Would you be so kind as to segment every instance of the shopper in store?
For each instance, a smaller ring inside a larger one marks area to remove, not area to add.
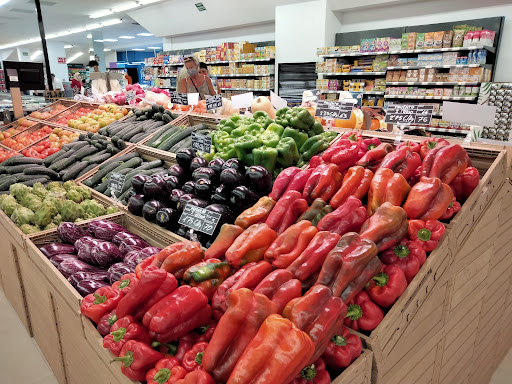
[[[62,81],[57,78],[56,78],[54,74],[51,74],[53,89],[54,90],[64,90],[63,84]]]
[[[206,76],[209,76],[209,72],[207,64],[203,62],[200,62],[199,67],[200,68],[199,71],[200,73]],[[216,79],[214,79],[210,78],[214,89],[215,89],[217,93],[220,93],[220,91],[217,84]]]
[[[92,60],[88,63],[88,67],[93,69],[94,72],[100,72],[99,68],[99,64],[96,60]]]
[[[71,88],[73,92],[73,93],[77,94],[81,92],[81,88],[83,87],[82,80],[81,76],[79,72],[75,72],[71,84]]]
[[[190,77],[181,79],[180,84],[180,91],[184,93],[199,93],[200,99],[205,99],[205,96],[211,96],[216,94],[211,80],[208,76],[204,75],[199,72],[199,62],[196,57],[191,56],[184,59],[184,64],[189,76]]]
[[[124,79],[125,79],[127,84],[133,84],[133,81],[131,75],[130,77],[127,71],[125,71],[124,75]]]

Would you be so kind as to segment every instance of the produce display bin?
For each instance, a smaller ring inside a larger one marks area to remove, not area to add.
[[[78,102],[74,100],[68,99],[60,99],[34,112],[38,112],[42,113],[44,112],[48,112],[52,110],[58,105],[62,105],[67,108],[63,110],[58,114],[65,112],[71,107],[77,104]],[[45,121],[49,119],[40,119],[33,117],[30,113],[27,117],[31,119],[31,120],[40,121]],[[53,117],[52,115],[50,118]]]
[[[55,115],[46,120],[46,122],[52,122],[57,125],[61,127],[67,127],[67,125],[58,124],[57,122],[60,118],[76,111],[80,108],[86,108],[91,110],[97,109],[100,104],[79,102],[58,114]]]
[[[367,349],[363,349],[362,354],[348,367],[336,378],[332,378],[331,384],[371,384],[372,367],[372,363],[373,353]]]

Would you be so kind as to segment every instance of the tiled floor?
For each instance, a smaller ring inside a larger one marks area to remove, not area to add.
[[[44,358],[36,342],[28,334],[19,320],[15,311],[5,297],[0,289],[0,384],[59,384]],[[512,349],[498,368],[489,384],[512,384]]]

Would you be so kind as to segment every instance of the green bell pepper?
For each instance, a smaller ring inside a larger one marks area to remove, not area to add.
[[[287,107],[286,107],[279,109],[276,113],[275,123],[276,123],[284,127],[286,127],[290,125],[289,119],[287,118],[287,114],[291,109]]]
[[[213,159],[216,153],[215,148],[212,144],[210,153],[200,152],[198,152],[198,156],[202,157],[209,162]]]
[[[278,144],[280,140],[280,136],[273,132],[265,131],[260,137],[262,141],[263,145],[275,148]]]
[[[274,171],[276,164],[278,156],[278,152],[276,148],[266,147],[267,146],[262,146],[257,148],[253,149],[252,153],[254,157],[254,165],[260,165],[264,167],[271,173]]]
[[[222,158],[223,160],[227,160],[231,158],[236,158],[237,156],[237,152],[233,144],[229,146],[228,146],[221,151],[216,153],[215,152],[214,158]]]
[[[322,135],[317,135],[310,138],[302,145],[300,149],[301,157],[304,161],[308,161],[315,155],[323,151],[329,147],[330,140],[326,135],[320,134]]]
[[[315,121],[314,117],[310,114],[308,110],[303,108],[297,107],[292,109],[290,121],[291,125],[296,128],[303,130],[308,130],[314,125]]]
[[[301,148],[304,143],[308,140],[308,136],[306,132],[301,132],[297,129],[289,127],[285,128],[283,133],[282,138],[289,137],[290,137],[295,140],[296,144],[297,144],[297,148]]]
[[[266,128],[266,132],[272,132],[276,134],[280,137],[281,137],[284,131],[284,127],[278,124],[274,123],[272,123]]]
[[[247,128],[245,125],[241,125],[231,131],[231,137],[236,138],[238,138],[244,136],[247,130]]]
[[[261,125],[264,129],[268,127],[269,125],[273,123],[273,121],[267,113],[263,111],[258,111],[254,113],[253,118],[255,122]]]
[[[260,135],[265,131],[263,127],[258,123],[253,123],[246,127],[246,132],[251,135],[255,136],[259,136]]]
[[[238,158],[247,165],[252,165],[253,161],[253,157],[252,150],[261,146],[262,144],[261,138],[247,134],[243,136],[236,139],[234,146]]]
[[[234,114],[234,115],[231,116],[229,120],[233,121],[235,123],[239,122],[241,120],[241,116],[239,115]]]
[[[278,157],[277,162],[284,168],[289,167],[295,164],[299,159],[299,154],[298,149],[296,143],[294,139],[290,137],[283,137],[279,142],[276,148],[278,152]]]
[[[217,130],[213,132],[212,136],[213,142],[215,145],[220,144],[224,140],[230,137],[229,133],[225,131],[221,130]]]

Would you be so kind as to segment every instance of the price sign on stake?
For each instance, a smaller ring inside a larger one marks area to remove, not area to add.
[[[428,105],[406,104],[392,104],[387,107],[385,123],[401,125],[429,125],[431,120],[434,107]]]
[[[217,95],[206,97],[206,110],[209,111],[214,109],[221,108],[223,104],[222,97],[222,95],[221,94],[217,94]]]
[[[273,91],[270,91],[271,101],[271,103],[276,110],[278,110],[282,108],[287,107],[287,101],[284,99],[275,94]]]
[[[317,104],[315,112],[315,116],[318,117],[330,119],[350,120],[352,115],[353,105],[352,103],[347,103],[335,101],[319,100]]]
[[[250,108],[253,100],[253,92],[249,92],[247,93],[242,94],[238,95],[235,95],[231,97],[232,103],[232,107],[236,109],[243,108]]]
[[[136,92],[134,91],[127,91],[126,94],[126,103],[129,104],[133,101],[135,101],[136,97]]]
[[[123,186],[125,182],[126,175],[121,174],[116,172],[112,172],[109,178],[108,184],[108,188],[110,188],[112,195],[113,196],[117,199],[121,194],[123,190]]]
[[[188,105],[188,94],[184,93],[172,92],[170,93],[171,99],[171,103],[181,105]]]
[[[210,153],[211,152],[212,140],[211,136],[199,134],[195,132],[193,132],[191,136],[192,138],[192,148],[198,151],[199,151],[206,153]]]
[[[182,214],[178,222],[179,224],[184,225],[194,230],[204,233],[208,235],[213,235],[221,217],[220,213],[210,211],[204,208],[199,207],[187,204],[184,209]]]

